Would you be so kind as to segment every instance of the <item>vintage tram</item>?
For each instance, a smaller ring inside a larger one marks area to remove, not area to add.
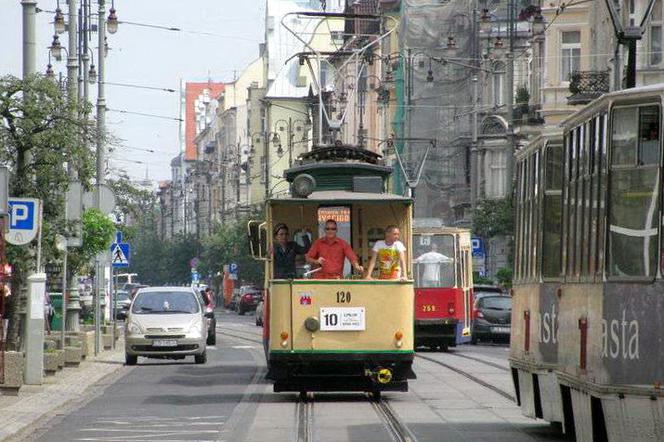
[[[338,226],[338,236],[349,243],[363,264],[368,262],[372,243],[383,238],[385,226],[394,225],[400,228],[410,270],[411,257],[412,199],[385,192],[391,168],[380,164],[378,155],[366,150],[338,144],[330,147],[317,147],[300,157],[299,164],[286,171],[285,176],[291,184],[291,195],[270,198],[266,204],[265,220],[249,222],[249,231],[254,257],[265,261],[265,280],[264,341],[268,366],[267,377],[274,381],[274,391],[367,391],[379,396],[381,391],[407,391],[407,379],[414,377],[411,367],[414,356],[413,315],[413,280],[394,280],[364,279],[345,270],[343,279],[316,279],[299,258],[296,279],[275,279],[271,251],[273,246],[272,230],[277,223],[285,223],[293,231],[311,231],[314,240],[322,235],[326,220],[334,219]]]
[[[413,231],[413,277],[415,285],[415,345],[439,349],[445,351],[450,347],[470,342],[470,326],[472,306],[472,251],[470,230],[443,226],[442,221],[437,219],[415,219]]]
[[[640,441],[647,440],[664,440],[664,339],[664,262],[662,232],[662,105],[664,98],[663,84],[605,94],[562,122],[562,131],[545,133],[517,155],[515,282],[513,292],[512,331],[510,361],[517,397],[524,414],[562,424],[564,431],[580,440]]]

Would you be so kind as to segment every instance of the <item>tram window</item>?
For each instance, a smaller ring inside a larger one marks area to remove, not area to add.
[[[639,164],[643,165],[652,164],[659,164],[660,138],[659,115],[659,109],[655,106],[650,106],[640,109],[639,133],[640,135]]]
[[[610,193],[608,273],[613,277],[654,277],[656,271],[659,221],[658,223],[660,178],[657,163],[636,163],[633,159],[629,167],[611,168],[611,186]],[[612,140],[613,149],[623,150],[625,133],[636,133],[635,119],[637,115],[641,117],[641,128],[649,129],[649,125],[654,121],[659,121],[659,108],[655,106],[641,107],[637,112],[634,108],[618,108],[614,110],[612,137],[618,137],[618,141]],[[632,119],[632,128],[628,127],[621,119]],[[645,155],[652,160],[655,155],[658,159],[658,153]],[[631,149],[635,151],[635,138]]]
[[[415,286],[420,287],[456,287],[455,268],[455,239],[453,235],[414,234],[413,237],[414,274]]]
[[[562,159],[563,147],[558,144],[550,144],[545,151],[545,161],[546,167],[545,171],[546,181],[546,186],[544,190],[543,219],[542,256],[542,275],[545,277],[559,277],[561,270],[561,242],[562,234],[561,230],[562,208],[562,172],[563,168]]]
[[[612,154],[611,158],[613,166],[622,165],[634,165],[637,141],[637,127],[638,113],[634,107],[627,107],[625,108],[617,108],[613,111],[612,134]]]

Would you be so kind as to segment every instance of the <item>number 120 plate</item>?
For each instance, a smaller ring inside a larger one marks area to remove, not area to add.
[[[320,310],[320,329],[323,331],[362,331],[366,329],[365,320],[365,307],[322,307]]]

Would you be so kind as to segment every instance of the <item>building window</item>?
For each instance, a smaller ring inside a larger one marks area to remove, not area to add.
[[[506,152],[503,150],[490,150],[486,151],[485,169],[486,178],[485,183],[485,194],[487,198],[493,199],[504,198],[505,196],[506,178]]]
[[[505,74],[505,64],[500,62],[493,64],[493,76],[492,80],[493,98],[493,105],[496,107],[501,107],[504,103],[504,96]]]
[[[651,65],[659,65],[662,61],[662,4],[661,0],[656,0],[653,7],[650,24],[650,42],[649,51],[650,55],[649,59]]]
[[[566,32],[562,32],[561,57],[562,62],[561,73],[561,81],[569,81],[570,74],[575,71],[579,71],[580,67],[581,44],[580,41],[580,31],[570,31]]]

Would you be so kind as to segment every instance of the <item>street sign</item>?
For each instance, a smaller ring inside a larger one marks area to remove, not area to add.
[[[192,284],[198,284],[200,280],[200,276],[198,272],[194,269],[192,269],[191,274]]]
[[[232,280],[237,280],[238,265],[235,263],[231,263],[228,268],[229,270],[229,278]]]
[[[111,263],[113,268],[120,268],[129,267],[130,261],[130,247],[129,243],[122,242],[122,233],[117,231],[116,236],[116,241],[111,246]]]
[[[6,240],[11,244],[18,245],[24,245],[30,243],[37,235],[41,223],[40,200],[32,198],[9,198],[8,202],[9,216],[9,231],[6,236]]]
[[[482,239],[477,237],[473,237],[471,240],[472,248],[472,256],[475,257],[483,257],[485,256],[485,252],[484,243]]]

